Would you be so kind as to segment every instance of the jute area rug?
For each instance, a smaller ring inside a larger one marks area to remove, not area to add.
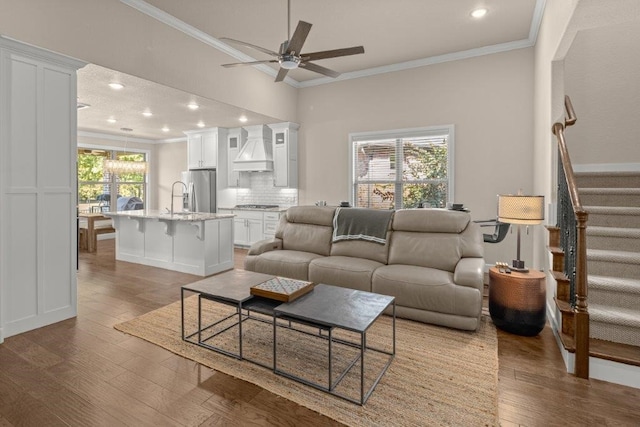
[[[484,426],[498,425],[497,393],[498,373],[497,334],[492,322],[484,317],[478,331],[466,332],[400,319],[396,320],[396,357],[365,405],[360,406],[284,377],[256,364],[223,355],[181,340],[180,301],[114,326],[118,330],[143,339],[216,370],[257,385],[276,394],[347,425],[356,426],[423,426],[427,425]],[[327,384],[328,353],[326,340],[278,327],[278,367],[309,380]],[[246,358],[273,366],[273,324],[250,320],[243,322],[243,353]],[[383,315],[367,333],[367,345],[386,350],[391,350],[391,317]],[[365,388],[372,384],[388,357],[368,350],[365,354]],[[359,360],[335,390],[345,395],[359,399],[360,364]],[[354,358],[356,351],[352,347],[335,344],[332,351],[334,379]],[[233,308],[203,300],[203,317],[206,325],[233,312]],[[237,327],[233,327],[207,342],[237,353]],[[187,333],[197,330],[197,298],[193,296],[185,300]],[[341,338],[357,341],[357,337],[344,332]],[[211,331],[222,331],[224,323]]]

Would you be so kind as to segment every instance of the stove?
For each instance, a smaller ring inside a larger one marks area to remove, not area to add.
[[[276,205],[256,204],[245,204],[241,205],[236,205],[235,208],[240,209],[269,209],[278,208],[279,206],[280,205]]]

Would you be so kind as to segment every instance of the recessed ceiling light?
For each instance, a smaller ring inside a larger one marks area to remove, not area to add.
[[[245,122],[249,121],[248,120],[248,118],[244,115],[243,115],[239,117],[239,121],[244,123]]]
[[[111,82],[110,84],[109,82],[109,87],[110,87],[115,90],[120,90],[124,88],[124,85],[120,83],[116,82]]]
[[[201,121],[200,120],[197,124],[198,127],[203,128],[205,125],[205,123]]]
[[[194,102],[192,102],[187,105],[189,109],[193,110],[197,110],[199,107],[199,105]]]
[[[148,110],[144,111],[142,114],[146,117],[151,117],[153,115],[152,112],[151,112]]]
[[[108,121],[106,122],[112,123],[116,123],[116,119],[112,118],[110,118],[106,120]]]
[[[471,16],[475,18],[480,18],[486,15],[488,11],[486,8],[479,8],[472,11]]]
[[[161,130],[164,132],[168,132],[171,130],[166,126],[164,126]]]

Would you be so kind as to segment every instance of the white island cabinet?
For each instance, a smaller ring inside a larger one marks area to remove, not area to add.
[[[121,211],[104,214],[113,218],[114,227],[116,231],[116,259],[202,276],[207,276],[234,268],[233,233],[233,215],[216,214],[212,213],[171,214],[158,211]]]

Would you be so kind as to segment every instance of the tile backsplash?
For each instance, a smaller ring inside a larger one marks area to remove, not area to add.
[[[236,199],[238,204],[271,204],[286,207],[298,204],[298,193],[297,189],[287,188],[278,188],[273,186],[274,178],[273,172],[264,172],[256,173],[254,172],[250,174],[250,188],[237,189]]]

